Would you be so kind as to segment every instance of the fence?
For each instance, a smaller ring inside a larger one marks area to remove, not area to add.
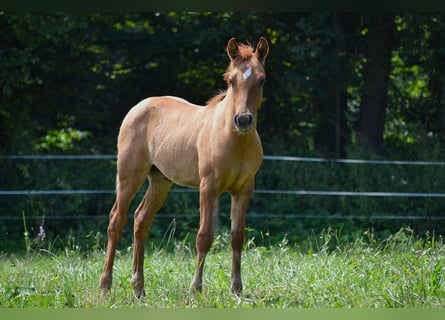
[[[402,227],[411,226],[419,233],[432,232],[439,234],[445,233],[445,184],[440,183],[445,175],[445,162],[429,161],[397,161],[350,159],[332,159],[267,155],[256,179],[256,186],[249,205],[246,219],[248,237],[263,243],[281,241],[286,234],[289,241],[297,243],[312,235],[332,227],[350,235],[371,229],[382,237],[397,231]],[[61,246],[71,243],[70,235],[76,235],[76,241],[86,247],[93,246],[104,247],[105,235],[108,222],[108,214],[114,199],[115,155],[11,155],[0,157],[0,241],[0,252],[9,251],[13,248],[20,248],[24,230],[29,229],[31,238],[38,234],[40,226],[44,226],[51,243],[55,243],[57,239],[68,238]],[[149,235],[156,242],[174,229],[176,238],[190,241],[199,223],[199,190],[174,186]],[[222,232],[230,222],[230,198],[224,193],[220,200],[218,221]],[[142,187],[128,213],[129,221],[133,218],[132,213],[146,190]],[[124,232],[124,243],[131,243],[131,232]]]
[[[381,197],[404,198],[445,198],[445,193],[439,192],[399,192],[377,191],[353,191],[335,190],[331,191],[317,190],[293,190],[271,189],[255,189],[253,194],[295,196],[350,197]],[[281,161],[288,162],[360,165],[413,166],[432,166],[445,167],[445,162],[431,161],[399,161],[377,160],[349,159],[331,159],[307,157],[279,156],[265,155],[264,161]],[[99,189],[59,190],[54,189],[52,190],[0,190],[0,197],[17,196],[33,196],[44,195],[49,196],[72,195],[90,195],[113,194],[116,192],[111,189]],[[3,161],[34,160],[55,160],[59,161],[74,160],[115,160],[117,155],[10,155],[0,157]],[[353,219],[408,220],[416,220],[425,219],[425,216],[402,215],[403,214],[391,215],[375,215],[371,216],[364,214],[358,215],[336,215],[330,216],[327,218],[339,220],[349,218]],[[252,216],[260,218],[275,218],[280,217],[288,219],[298,218],[301,219],[311,219],[319,215],[307,214],[299,214],[291,213],[287,214],[265,213],[256,213]],[[107,218],[107,215],[62,215],[64,216],[53,215],[52,219],[76,219],[93,218],[98,219]],[[195,189],[172,188],[171,192],[176,193],[196,193],[199,191]],[[0,215],[0,219],[5,220],[21,220],[20,216]],[[433,216],[428,219],[435,220],[445,220],[445,216]],[[166,213],[163,217],[174,218],[178,216],[173,213]]]

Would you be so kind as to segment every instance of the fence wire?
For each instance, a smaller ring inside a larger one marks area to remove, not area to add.
[[[445,166],[445,162],[433,161],[411,161],[389,160],[377,160],[355,159],[334,159],[310,157],[284,156],[265,155],[264,160],[286,161],[295,162],[310,162],[333,163],[356,164],[394,165],[403,165],[426,166]],[[116,160],[118,155],[108,154],[110,155],[103,154],[105,155],[8,155],[0,156],[0,159],[11,160]]]
[[[392,197],[423,198],[445,198],[445,193],[400,192],[382,192],[376,191],[370,192],[348,191],[299,190],[286,190],[256,189],[253,193],[260,194],[268,194],[298,196],[326,196],[349,197]],[[388,160],[344,159],[332,159],[309,157],[281,156],[265,155],[263,160],[272,161],[305,162],[320,163],[334,163],[364,165],[383,165],[406,166],[445,166],[445,162],[433,161],[410,161]],[[371,216],[359,215],[333,215],[323,216],[311,214],[296,214],[257,213],[248,215],[251,219],[259,218],[308,219],[317,218],[342,220],[351,219],[382,220],[445,220],[445,217],[435,216],[417,216],[404,214],[398,215],[375,215]],[[99,195],[114,194],[116,190],[94,190],[80,189],[78,190],[0,190],[0,196],[42,196],[65,195]],[[0,160],[88,160],[117,160],[117,155],[103,155],[10,155],[0,156]],[[74,219],[108,219],[108,215],[66,215],[62,216],[56,215],[50,218],[63,220]],[[196,193],[200,190],[188,188],[174,188],[169,192],[178,193]],[[163,213],[159,215],[164,218],[170,218],[180,219],[183,214]],[[0,216],[0,220],[21,220],[21,218],[13,215]],[[41,219],[41,217],[29,217],[35,219]],[[142,190],[138,193],[145,193]]]

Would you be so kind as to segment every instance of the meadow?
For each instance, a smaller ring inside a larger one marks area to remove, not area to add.
[[[442,238],[429,235],[417,238],[410,229],[402,229],[384,240],[377,240],[369,233],[348,241],[338,237],[335,232],[326,231],[321,236],[313,237],[300,246],[289,244],[286,237],[279,243],[268,246],[257,246],[252,239],[246,242],[242,265],[242,272],[245,290],[241,296],[234,295],[229,291],[231,257],[229,237],[226,233],[218,235],[206,262],[203,292],[192,299],[188,291],[195,264],[195,248],[180,241],[172,240],[161,246],[148,245],[145,261],[146,296],[140,300],[134,297],[130,282],[132,263],[132,246],[119,250],[116,258],[113,287],[109,297],[105,299],[101,297],[98,283],[104,260],[104,251],[97,248],[85,251],[73,245],[57,252],[41,248],[22,254],[0,254],[0,308],[28,308],[32,307],[47,308],[141,308],[145,307],[156,308],[303,308],[359,307],[363,308],[386,307],[445,307],[445,249]]]

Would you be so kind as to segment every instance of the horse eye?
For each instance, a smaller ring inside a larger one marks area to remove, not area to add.
[[[229,79],[229,81],[232,86],[236,84],[236,77],[235,76],[231,76]]]
[[[266,80],[266,78],[264,77],[262,77],[258,79],[258,83],[261,85],[265,85],[264,84]]]

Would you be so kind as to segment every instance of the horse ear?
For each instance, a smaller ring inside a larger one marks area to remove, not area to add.
[[[226,50],[228,55],[231,60],[233,60],[240,54],[239,51],[238,44],[235,38],[231,38],[228,43],[227,46]]]
[[[258,59],[262,64],[264,64],[269,51],[269,46],[267,41],[264,37],[260,37],[259,41],[256,48],[255,52]]]

